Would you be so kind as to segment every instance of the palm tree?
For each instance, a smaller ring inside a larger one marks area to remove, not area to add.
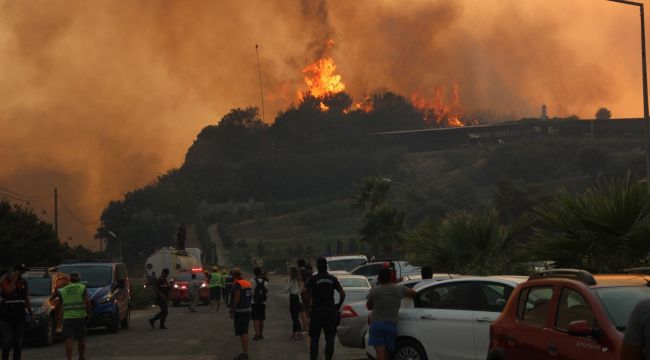
[[[540,219],[540,226],[536,228],[530,244],[525,253],[538,260],[553,260],[557,267],[567,267],[584,269],[598,273],[618,271],[622,268],[649,264],[650,242],[650,195],[645,184],[628,175],[625,179],[604,182],[594,185],[581,194],[575,196],[562,189],[550,202],[535,209],[535,213]]]

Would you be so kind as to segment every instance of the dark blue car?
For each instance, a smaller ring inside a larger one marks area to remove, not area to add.
[[[57,267],[57,271],[69,274],[73,272],[79,272],[81,276],[80,282],[86,285],[88,294],[92,308],[92,314],[88,327],[106,327],[111,332],[117,332],[120,328],[125,329],[129,328],[130,318],[130,304],[129,281],[128,275],[126,267],[123,263],[107,262],[97,262],[85,261],[83,262],[74,262],[62,264]]]

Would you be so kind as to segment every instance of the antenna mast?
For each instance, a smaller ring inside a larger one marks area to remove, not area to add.
[[[258,67],[258,71],[260,86],[261,105],[262,111],[262,120],[264,123],[265,115],[264,107],[263,92],[262,82],[261,73],[261,69],[259,59],[258,45],[257,43],[255,47],[256,51],[257,63]]]

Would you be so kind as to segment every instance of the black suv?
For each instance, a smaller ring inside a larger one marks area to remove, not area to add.
[[[67,274],[58,272],[45,268],[30,268],[26,273],[30,301],[36,321],[31,322],[25,328],[25,336],[28,341],[33,340],[39,345],[48,346],[53,344],[57,328],[61,327],[57,304],[53,301],[57,291],[69,283],[69,278]]]

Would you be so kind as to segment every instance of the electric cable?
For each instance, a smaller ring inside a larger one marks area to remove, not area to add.
[[[52,197],[54,195],[25,195],[8,189],[0,186],[0,191],[19,197],[24,198],[35,199],[44,199]]]
[[[59,199],[61,203],[64,210],[76,221],[85,226],[93,226],[100,222],[101,218],[98,219],[93,221],[92,222],[83,220],[74,213],[66,203],[63,199],[63,197],[59,195]]]

